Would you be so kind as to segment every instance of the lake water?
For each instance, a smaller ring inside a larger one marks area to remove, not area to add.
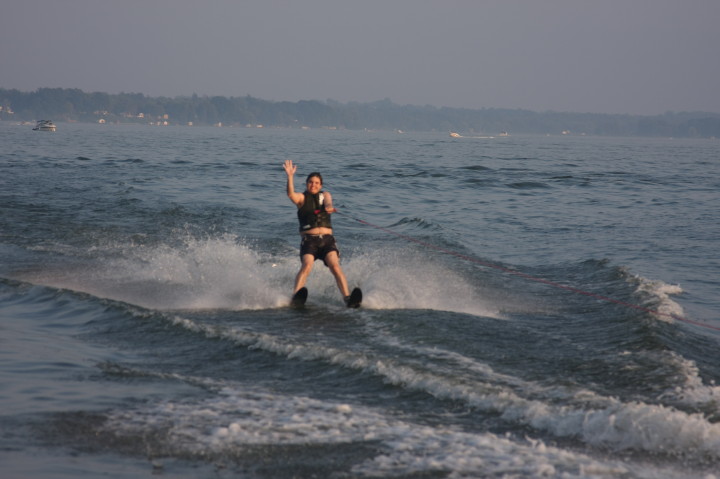
[[[265,477],[419,477],[715,478],[720,468],[720,142],[714,140],[518,136],[452,139],[446,132],[418,133],[60,124],[53,134],[6,122],[0,125],[0,461],[4,478]],[[284,159],[298,163],[297,190],[311,171],[320,170],[339,210],[332,220],[348,282],[364,290],[363,308],[346,309],[327,269],[318,261],[308,283],[310,295],[305,309],[287,308],[299,262],[296,209],[285,195]]]

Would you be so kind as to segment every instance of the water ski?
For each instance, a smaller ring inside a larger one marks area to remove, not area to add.
[[[346,299],[345,301],[348,308],[358,308],[362,301],[362,292],[359,288],[355,288],[351,293]]]
[[[307,299],[308,291],[306,287],[303,287],[297,291],[292,297],[290,305],[293,307],[300,307],[304,305]]]

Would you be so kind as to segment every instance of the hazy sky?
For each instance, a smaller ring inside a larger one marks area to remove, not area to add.
[[[203,95],[250,96],[270,100],[327,100],[368,102],[388,98],[399,104],[613,113],[659,114],[668,111],[720,111],[720,0],[247,0],[2,0],[0,7],[0,87],[31,91],[39,87],[64,87],[112,93],[133,92],[154,96]]]

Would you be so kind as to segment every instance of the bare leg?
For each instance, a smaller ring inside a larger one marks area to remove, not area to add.
[[[337,252],[332,251],[325,256],[325,262],[328,267],[335,278],[338,288],[343,296],[343,298],[347,297],[350,294],[345,275],[344,274],[340,265],[339,258]]]
[[[308,254],[301,257],[302,264],[301,268],[297,275],[295,280],[294,293],[301,289],[305,285],[307,278],[313,267],[315,259],[313,255]]]

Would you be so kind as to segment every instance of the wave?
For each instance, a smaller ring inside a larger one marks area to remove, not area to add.
[[[291,359],[305,361],[322,361],[344,368],[380,377],[385,382],[404,389],[425,392],[441,400],[459,401],[480,412],[498,415],[502,420],[548,433],[555,437],[578,439],[589,445],[620,450],[644,451],[655,454],[686,456],[700,460],[706,457],[716,460],[720,458],[720,424],[713,423],[702,414],[685,412],[667,406],[636,401],[624,402],[614,397],[600,395],[584,389],[559,389],[511,379],[501,379],[486,365],[464,358],[465,366],[458,361],[450,376],[447,370],[435,371],[419,363],[414,364],[398,357],[387,356],[317,344],[309,344],[266,333],[250,332],[235,328],[225,328],[202,324],[184,317],[177,316],[171,319],[174,324],[208,337],[230,340],[244,347],[265,351]]]
[[[288,265],[281,264],[241,243],[232,234],[201,240],[186,237],[180,244],[139,245],[134,243],[110,243],[90,248],[90,258],[80,258],[75,262],[19,274],[21,279],[29,282],[84,292],[99,297],[121,301],[151,309],[257,309],[277,307],[284,303],[280,285],[283,279],[289,281],[290,271]]]
[[[423,255],[424,251],[413,248],[388,248],[371,253],[355,255],[349,263],[348,269],[368,293],[363,303],[364,307],[372,309],[424,309],[468,314],[474,316],[498,318],[502,316],[495,301],[486,293],[483,284],[477,282],[475,278],[464,275],[450,264]]]
[[[632,275],[632,280],[637,286],[636,291],[643,296],[647,298],[645,302],[648,306],[652,307],[660,314],[656,314],[657,319],[664,321],[672,322],[674,317],[682,317],[686,314],[680,304],[672,300],[671,296],[683,293],[683,289],[678,285],[668,284],[658,280],[651,280],[638,275]]]
[[[299,262],[296,250],[283,244],[257,243],[228,234],[201,239],[186,237],[175,244],[139,244],[132,241],[99,245],[89,249],[90,257],[82,258],[73,263],[43,267],[19,274],[20,279],[33,283],[78,291],[155,310],[200,310],[207,309],[256,310],[282,307],[287,305]],[[483,296],[481,285],[453,270],[452,266],[418,256],[417,249],[381,249],[372,254],[353,251],[348,248],[343,254],[343,267],[350,284],[362,287],[365,296],[364,307],[378,309],[432,309],[494,317],[498,316],[497,308]],[[332,276],[319,261],[306,283],[311,293],[310,304],[323,304],[332,307],[342,304]]]
[[[578,439],[591,446],[619,451],[642,451],[656,455],[682,456],[694,461],[717,461],[720,457],[720,425],[708,418],[718,414],[718,387],[703,385],[694,363],[672,355],[686,372],[687,380],[664,397],[691,405],[701,401],[709,411],[704,414],[682,411],[673,407],[639,401],[624,401],[581,388],[548,386],[496,371],[488,364],[447,349],[432,346],[410,345],[387,333],[385,317],[371,310],[363,312],[359,319],[375,342],[387,344],[389,354],[295,339],[288,332],[273,334],[243,330],[243,324],[223,325],[216,322],[206,323],[182,314],[147,314],[204,337],[229,341],[245,348],[267,352],[296,361],[319,361],[380,378],[386,383],[405,390],[424,392],[438,399],[462,403],[475,412],[495,415],[507,423],[535,429],[556,438]],[[113,412],[106,426],[118,434],[146,434],[148,429],[168,427],[167,441],[186,452],[188,448],[222,454],[239,444],[294,444],[306,441],[328,444],[351,441],[382,441],[387,451],[356,466],[359,472],[398,470],[432,469],[431,460],[445,468],[459,454],[440,455],[440,444],[458,444],[451,450],[470,452],[482,450],[494,441],[502,443],[501,457],[508,451],[522,452],[534,459],[561,453],[539,440],[529,440],[527,444],[489,433],[471,434],[453,428],[431,427],[382,417],[368,409],[350,404],[304,398],[275,397],[269,399],[248,392],[246,388],[225,390],[221,382],[205,378],[190,379],[175,373],[155,373],[171,380],[179,380],[220,392],[219,396],[200,403],[170,401],[144,409]],[[33,293],[26,301],[51,300],[58,292],[26,285]],[[350,318],[357,314],[338,308],[335,314]],[[553,460],[554,467],[569,467],[562,461]],[[478,465],[467,460],[468,471]],[[100,366],[114,374],[114,367]],[[266,412],[255,414],[256,407]],[[10,287],[18,284],[5,281]]]
[[[525,181],[523,182],[517,182],[506,185],[511,188],[524,190],[529,189],[545,189],[551,187],[545,183],[541,182],[533,181]]]
[[[480,165],[471,165],[469,166],[458,167],[462,170],[477,171],[492,171],[492,168],[486,166]],[[478,157],[475,159],[490,159],[490,157]]]
[[[400,220],[388,226],[388,228],[393,228],[404,227],[409,229],[428,230],[438,230],[442,228],[437,224],[420,217],[405,217]]]
[[[135,444],[135,438],[142,437],[142,453],[151,455],[156,451],[183,457],[220,458],[229,456],[237,461],[257,461],[256,454],[264,454],[264,447],[280,448],[292,446],[330,447],[338,460],[342,444],[352,445],[352,475],[362,477],[383,477],[435,473],[442,474],[452,471],[457,474],[533,477],[559,475],[566,477],[586,477],[586,471],[592,471],[594,477],[613,477],[630,473],[630,468],[615,461],[594,459],[582,453],[570,453],[537,440],[502,437],[492,433],[470,433],[450,426],[437,428],[394,417],[376,409],[349,403],[315,399],[304,396],[289,396],[256,388],[250,389],[225,385],[216,396],[197,402],[180,402],[166,401],[141,409],[111,412],[104,423],[95,432],[99,441],[123,439]],[[646,467],[647,478],[658,472]]]
[[[171,243],[148,243],[133,236],[126,241],[110,241],[80,250],[70,245],[53,245],[51,251],[63,253],[62,263],[29,269],[15,275],[18,279],[32,283],[74,290],[157,310],[206,309],[254,310],[286,306],[299,263],[295,249],[282,242],[247,240],[231,234],[199,238],[186,233]],[[679,286],[644,278],[620,269],[617,277],[596,276],[605,266],[581,265],[586,271],[561,266],[541,268],[537,278],[520,272],[510,283],[501,272],[478,273],[475,262],[449,261],[445,254],[430,254],[415,244],[377,246],[372,253],[357,249],[343,249],[342,263],[350,284],[360,286],[365,292],[365,307],[375,309],[429,309],[498,318],[504,316],[500,312],[543,309],[554,293],[550,286],[565,286],[542,279],[546,274],[572,277],[584,287],[598,281],[599,296],[621,291],[620,305],[633,301],[620,288],[629,282],[642,302],[636,309],[653,313],[660,320],[671,322],[685,313],[672,297],[683,292]],[[331,305],[340,304],[333,278],[319,262],[316,267],[308,281],[312,301],[318,300]],[[436,231],[440,227],[419,217],[407,217],[389,227]],[[549,294],[537,295],[528,287],[549,289]],[[37,251],[44,251],[48,246],[37,246]],[[518,297],[514,289],[525,292]],[[478,262],[482,267],[493,263]]]

